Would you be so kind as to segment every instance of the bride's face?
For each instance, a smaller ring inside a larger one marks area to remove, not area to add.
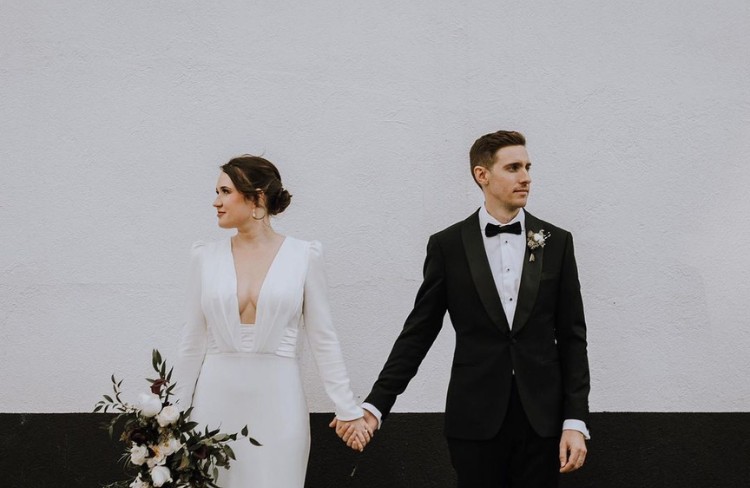
[[[252,212],[255,205],[250,201],[245,198],[243,194],[236,189],[230,178],[226,173],[222,172],[217,180],[216,191],[217,196],[212,205],[217,209],[218,225],[223,228],[236,228],[252,220]]]

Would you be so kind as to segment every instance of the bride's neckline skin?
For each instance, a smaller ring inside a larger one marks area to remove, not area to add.
[[[238,228],[238,233],[230,238],[230,247],[235,274],[235,291],[237,298],[238,312],[241,325],[249,327],[254,326],[257,321],[257,311],[266,279],[286,238],[276,232],[268,225],[254,226],[244,231]],[[253,260],[256,255],[261,261],[262,270],[258,268],[251,270],[252,265],[248,260]],[[254,276],[247,281],[241,279],[243,271]],[[243,314],[247,322],[243,324]]]

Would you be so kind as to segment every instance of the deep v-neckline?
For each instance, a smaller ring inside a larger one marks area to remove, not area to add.
[[[234,280],[233,288],[234,292],[234,298],[235,304],[234,308],[237,320],[240,325],[250,326],[256,324],[258,321],[258,312],[260,308],[261,300],[266,283],[273,270],[278,257],[287,242],[287,236],[285,236],[277,249],[266,272],[262,280],[255,303],[255,320],[253,324],[242,324],[241,311],[239,306],[240,302],[238,291],[239,279],[237,273],[237,268],[233,248],[233,242],[231,236],[229,239],[229,250],[230,260],[233,272]]]

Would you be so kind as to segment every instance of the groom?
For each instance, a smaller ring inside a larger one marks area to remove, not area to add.
[[[523,135],[513,131],[500,131],[479,137],[470,150],[471,171],[484,196],[484,205],[463,221],[429,237],[423,280],[412,310],[364,406],[368,423],[373,430],[387,417],[398,395],[404,391],[438,334],[447,310],[457,336],[445,411],[445,431],[452,463],[458,477],[458,487],[557,487],[559,474],[580,469],[586,457],[589,379],[585,320],[571,234],[524,211],[530,188],[530,162]]]

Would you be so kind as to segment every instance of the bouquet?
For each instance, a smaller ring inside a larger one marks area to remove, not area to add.
[[[159,377],[155,379],[146,379],[151,383],[150,392],[141,393],[136,405],[128,404],[121,399],[120,384],[112,374],[114,397],[106,395],[96,404],[94,412],[113,412],[118,414],[103,426],[113,438],[116,425],[123,430],[120,439],[126,447],[122,460],[131,479],[108,485],[108,488],[184,488],[218,488],[215,483],[219,466],[228,470],[230,461],[236,458],[229,444],[230,441],[236,441],[238,437],[246,437],[254,446],[261,446],[256,440],[248,436],[247,425],[240,433],[226,434],[213,429],[196,430],[198,423],[190,420],[191,408],[181,412],[171,403],[170,398],[175,385],[170,383],[173,369],[167,367],[158,350],[152,352],[152,364]]]

